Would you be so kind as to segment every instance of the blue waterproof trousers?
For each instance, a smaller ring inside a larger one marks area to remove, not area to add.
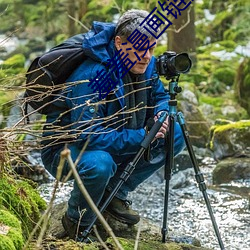
[[[94,150],[92,151],[85,151],[77,165],[77,170],[86,188],[96,205],[100,203],[105,190],[112,190],[120,180],[120,176],[124,169],[130,161],[132,161],[135,155],[117,156],[112,155],[107,152],[99,150]],[[135,190],[137,186],[143,182],[157,170],[162,167],[165,163],[166,150],[164,147],[164,139],[158,139],[151,151],[151,160],[148,162],[142,157],[129,178],[121,187],[116,196],[117,197],[124,200],[127,198],[128,192]],[[87,226],[93,221],[94,214],[87,203],[78,187],[77,183],[75,182],[68,204],[68,216],[77,222],[80,217],[80,212],[86,209],[84,215],[81,220],[81,226]],[[60,158],[61,149],[54,150],[52,146],[42,151],[42,159],[46,169],[55,177]],[[184,149],[185,145],[184,139],[179,124],[175,122],[174,154],[176,155]],[[71,156],[74,162],[76,160],[81,150],[74,143],[67,145],[71,152]],[[66,175],[70,169],[69,165],[66,163],[63,170],[63,175]]]

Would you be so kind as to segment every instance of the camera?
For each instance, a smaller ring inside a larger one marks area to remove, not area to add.
[[[182,73],[187,73],[190,69],[192,65],[192,61],[187,53],[184,53],[176,54],[176,52],[170,51],[166,52],[165,52],[156,59],[156,66],[158,74],[166,77],[167,80],[169,80],[180,75]]]

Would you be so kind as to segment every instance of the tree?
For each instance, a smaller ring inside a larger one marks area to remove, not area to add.
[[[174,51],[178,53],[183,52],[188,52],[194,62],[196,59],[196,43],[195,26],[194,21],[195,23],[195,9],[194,11],[195,5],[193,1],[193,4],[186,9],[186,10],[181,12],[181,16],[178,16],[178,18],[173,20],[173,25],[169,27],[173,27],[174,28],[169,28],[167,33],[168,37],[168,50],[170,50]]]

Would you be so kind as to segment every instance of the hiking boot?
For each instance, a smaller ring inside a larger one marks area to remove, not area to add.
[[[121,222],[126,224],[131,225],[137,224],[140,220],[140,217],[138,213],[130,208],[131,204],[132,206],[132,201],[126,200],[122,200],[118,198],[114,197],[113,199],[108,206],[105,211],[117,220]]]
[[[65,237],[66,236],[67,236],[71,239],[76,240],[74,241],[81,242],[90,243],[98,240],[97,239],[97,238],[91,234],[85,239],[82,235],[86,228],[86,227],[81,226],[70,218],[68,216],[66,212],[62,218],[62,224],[66,233]]]

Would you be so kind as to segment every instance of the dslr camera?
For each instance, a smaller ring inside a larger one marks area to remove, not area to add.
[[[192,65],[192,61],[187,53],[184,53],[176,54],[176,52],[170,51],[166,52],[165,52],[156,59],[156,66],[158,74],[165,77],[168,80],[172,79],[178,76],[182,73],[187,73],[190,69]]]

